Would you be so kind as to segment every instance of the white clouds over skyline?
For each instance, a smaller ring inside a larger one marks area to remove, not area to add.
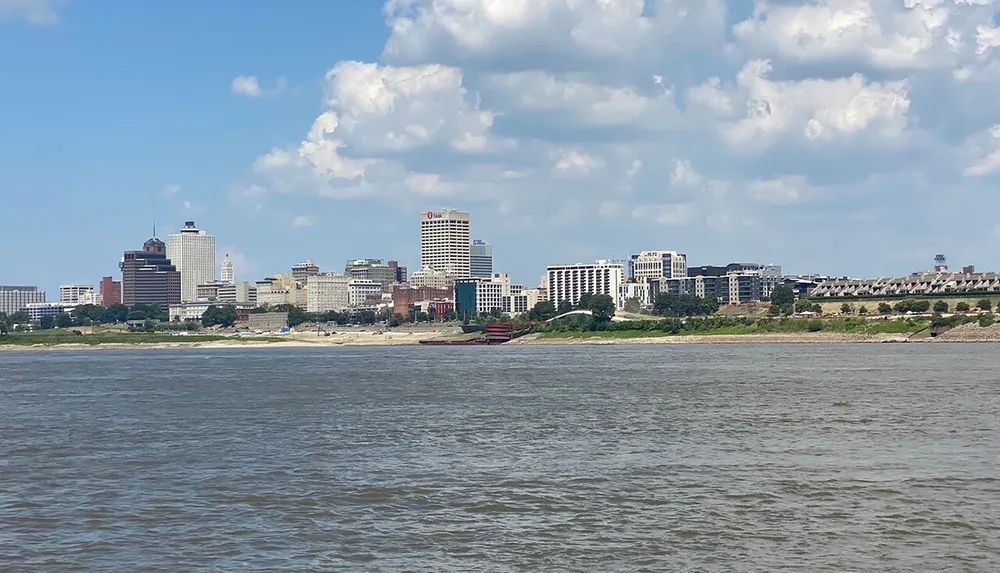
[[[755,2],[751,14],[721,0],[390,0],[385,6],[390,33],[380,62],[336,61],[324,76],[323,110],[295,141],[261,154],[254,166],[263,187],[314,201],[364,199],[406,216],[446,200],[472,212],[476,229],[521,255],[522,276],[585,253],[596,258],[642,249],[671,248],[689,252],[693,264],[724,263],[738,258],[782,263],[792,271],[865,274],[885,265],[920,265],[913,248],[879,212],[890,211],[906,223],[898,232],[920,230],[924,243],[974,257],[989,253],[940,222],[942,198],[958,204],[981,200],[1000,174],[1000,110],[993,100],[1000,89],[1000,37],[994,0],[830,0]],[[253,75],[234,79],[233,91],[252,98],[264,93]],[[995,218],[977,213],[970,224],[992,240]],[[881,252],[863,262],[849,253],[880,240]],[[1000,212],[1000,200],[990,197],[991,212]],[[806,250],[802,241],[823,239]]]

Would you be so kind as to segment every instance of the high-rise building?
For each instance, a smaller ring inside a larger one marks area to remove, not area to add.
[[[70,305],[93,304],[95,289],[93,285],[85,284],[70,284],[59,286],[59,302]]]
[[[235,284],[235,270],[233,262],[228,253],[227,253],[222,264],[220,279],[223,284]]]
[[[471,261],[470,220],[469,213],[449,209],[438,212],[431,211],[421,214],[420,241],[421,263],[422,270],[430,269],[444,273],[450,278],[469,278],[471,273]]]
[[[44,303],[46,300],[46,293],[33,286],[24,286],[0,285],[0,311],[8,315],[26,309],[28,304],[39,303]]]
[[[122,295],[121,282],[113,280],[113,277],[108,276],[102,278],[100,285],[101,302],[103,307],[108,308],[115,304],[120,304],[122,300]]]
[[[216,238],[197,228],[193,221],[187,221],[180,232],[168,236],[166,256],[175,265],[181,276],[181,300],[186,301],[197,301],[197,285],[214,282],[216,277],[215,273],[216,257]]]
[[[475,239],[471,243],[470,264],[471,277],[476,278],[490,278],[493,274],[493,259],[492,246],[483,240]]]
[[[547,297],[557,305],[561,302],[566,301],[574,305],[578,303],[582,294],[598,294],[611,296],[619,309],[623,307],[620,297],[621,286],[623,282],[625,265],[619,261],[599,260],[591,264],[579,264],[551,266],[547,267]]]
[[[166,255],[166,246],[164,242],[154,237],[145,242],[141,251],[126,251],[120,264],[122,275],[121,289],[122,293],[122,303],[128,306],[139,304],[156,304],[162,306],[181,303],[181,274]]]
[[[291,267],[292,274],[291,275],[295,283],[300,287],[305,287],[308,277],[320,274],[320,268],[311,260],[308,259],[296,264]]]

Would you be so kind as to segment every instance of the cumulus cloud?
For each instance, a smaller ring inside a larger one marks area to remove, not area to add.
[[[320,210],[324,199],[373,201],[403,218],[443,196],[473,213],[474,225],[519,255],[516,263],[535,270],[585,251],[597,257],[646,248],[677,248],[691,253],[695,263],[720,263],[732,258],[767,259],[804,272],[865,274],[878,265],[909,265],[914,247],[891,237],[889,211],[908,221],[939,221],[940,198],[992,202],[989,184],[1000,169],[1000,110],[993,101],[1000,88],[1000,37],[994,0],[755,0],[749,13],[735,0],[389,0],[383,5],[390,33],[379,61],[339,61],[323,77],[322,110],[296,141],[262,152],[252,165],[262,192],[253,196],[244,185],[230,195],[250,203],[287,201],[287,194],[311,195]],[[821,231],[844,252],[878,242],[885,251],[861,261],[822,245],[807,255],[798,247],[803,237]],[[934,241],[976,254],[952,229],[942,227]],[[664,244],[664,227],[686,229]],[[262,91],[254,78],[245,95]],[[909,272],[910,268],[879,269],[878,273]],[[594,241],[595,224],[607,229]]]
[[[305,216],[296,216],[292,222],[292,226],[296,228],[301,228],[308,227],[312,225],[312,221],[309,217]]]
[[[267,96],[272,96],[280,94],[287,86],[287,80],[283,76],[277,79],[275,87],[270,90],[265,90],[260,86],[258,78],[252,75],[242,75],[233,79],[231,83],[231,91],[237,95],[253,98],[259,98]]]

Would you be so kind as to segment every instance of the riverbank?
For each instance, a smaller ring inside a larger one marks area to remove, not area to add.
[[[789,344],[872,343],[909,342],[909,336],[896,334],[865,334],[826,332],[816,333],[771,333],[680,335],[638,336],[630,337],[608,336],[609,333],[573,333],[573,336],[547,336],[543,334],[530,334],[507,343],[517,345],[619,345],[652,344]]]

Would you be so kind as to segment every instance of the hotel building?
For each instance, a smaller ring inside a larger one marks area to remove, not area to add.
[[[561,302],[566,301],[574,305],[578,304],[581,295],[586,294],[611,296],[618,308],[622,308],[621,287],[624,281],[624,265],[621,261],[598,260],[591,264],[556,265],[547,267],[547,298],[557,305]]]
[[[166,254],[166,244],[157,238],[151,238],[144,243],[143,250],[125,252],[120,265],[122,273],[122,303],[129,307],[139,304],[154,304],[165,306],[181,303],[181,275]]]
[[[46,299],[46,293],[33,286],[24,286],[0,285],[0,312],[9,315],[27,308],[27,305],[34,303],[44,303]]]

